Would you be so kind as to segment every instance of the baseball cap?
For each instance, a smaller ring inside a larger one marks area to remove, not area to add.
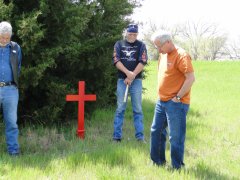
[[[127,27],[127,32],[138,33],[138,25],[136,24],[129,24]]]

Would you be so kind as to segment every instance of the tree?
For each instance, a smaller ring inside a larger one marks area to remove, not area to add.
[[[240,35],[236,40],[232,41],[229,43],[224,47],[224,51],[223,55],[226,57],[230,58],[231,59],[240,59],[240,45],[239,47],[240,41]]]
[[[194,22],[188,21],[182,24],[178,24],[171,27],[170,26],[162,25],[158,27],[156,24],[150,24],[150,30],[145,34],[144,39],[147,43],[149,52],[153,54],[154,60],[158,56],[153,49],[155,49],[150,39],[154,31],[160,29],[168,31],[172,34],[172,38],[175,44],[178,45],[188,51],[194,60],[201,59],[213,60],[219,57],[222,53],[226,44],[227,39],[227,35],[220,30],[218,26],[212,23],[204,23],[200,21]]]
[[[87,93],[92,93],[97,94],[97,103],[87,103],[87,112],[90,106],[92,111],[96,107],[102,107],[111,105],[115,100],[115,69],[111,63],[112,51],[115,41],[121,38],[122,31],[129,21],[128,15],[132,13],[133,9],[137,3],[136,1],[120,0],[83,0],[79,1],[57,0],[41,0],[37,1],[25,0],[15,0],[8,2],[0,1],[0,9],[4,9],[4,13],[0,12],[0,18],[12,22],[14,33],[13,39],[21,45],[23,53],[23,64],[20,81],[20,101],[19,106],[20,120],[28,121],[29,120],[45,124],[55,122],[61,122],[67,119],[76,118],[76,107],[74,103],[66,103],[65,98],[66,94],[73,93],[77,93],[77,85],[79,80],[85,80],[87,85],[86,89]]]
[[[183,46],[192,56],[195,60],[203,58],[205,59],[209,59],[213,60],[217,58],[217,55],[224,46],[226,42],[227,38],[226,34],[222,33],[221,32],[217,25],[212,23],[204,23],[200,21],[196,22],[189,22],[189,21],[184,24],[178,25],[177,27],[180,31],[179,36],[179,40]]]
[[[150,27],[149,31],[144,34],[144,41],[145,41],[148,48],[148,54],[150,55],[150,59],[155,60],[157,60],[159,55],[159,53],[152,42],[151,41],[151,37],[153,33],[160,29],[163,30],[171,32],[172,37],[175,42],[177,42],[176,36],[177,38],[179,31],[178,33],[178,29],[173,27],[174,28],[171,28],[165,24],[163,24],[159,26],[157,26],[157,25],[150,22],[149,28]]]

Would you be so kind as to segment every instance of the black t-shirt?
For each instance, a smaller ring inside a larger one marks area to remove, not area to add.
[[[120,40],[122,41],[117,41],[114,46],[114,51],[112,60],[114,65],[119,61],[129,70],[131,71],[135,71],[134,70],[138,64],[139,63],[141,63],[145,65],[147,62],[148,57],[147,56],[147,51],[146,47],[144,43],[138,40],[137,39],[134,43],[130,43],[125,40]],[[118,70],[118,78],[124,79],[127,77],[122,71]],[[142,72],[140,72],[137,76],[136,74],[136,78],[142,78]]]

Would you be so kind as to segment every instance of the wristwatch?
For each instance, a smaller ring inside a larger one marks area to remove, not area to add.
[[[177,95],[176,94],[176,98],[179,102],[181,99],[181,97]]]

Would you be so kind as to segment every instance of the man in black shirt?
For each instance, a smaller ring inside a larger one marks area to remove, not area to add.
[[[145,44],[137,39],[138,33],[138,25],[134,24],[130,24],[127,28],[126,40],[117,41],[114,47],[113,59],[113,63],[118,70],[117,93],[117,107],[114,119],[114,127],[113,140],[119,142],[121,141],[122,137],[122,127],[127,103],[123,101],[126,88],[129,87],[129,93],[131,97],[134,121],[135,131],[135,135],[136,139],[140,141],[144,141],[144,133],[142,105],[142,71],[144,66],[147,62],[148,57],[147,56],[147,50]]]

